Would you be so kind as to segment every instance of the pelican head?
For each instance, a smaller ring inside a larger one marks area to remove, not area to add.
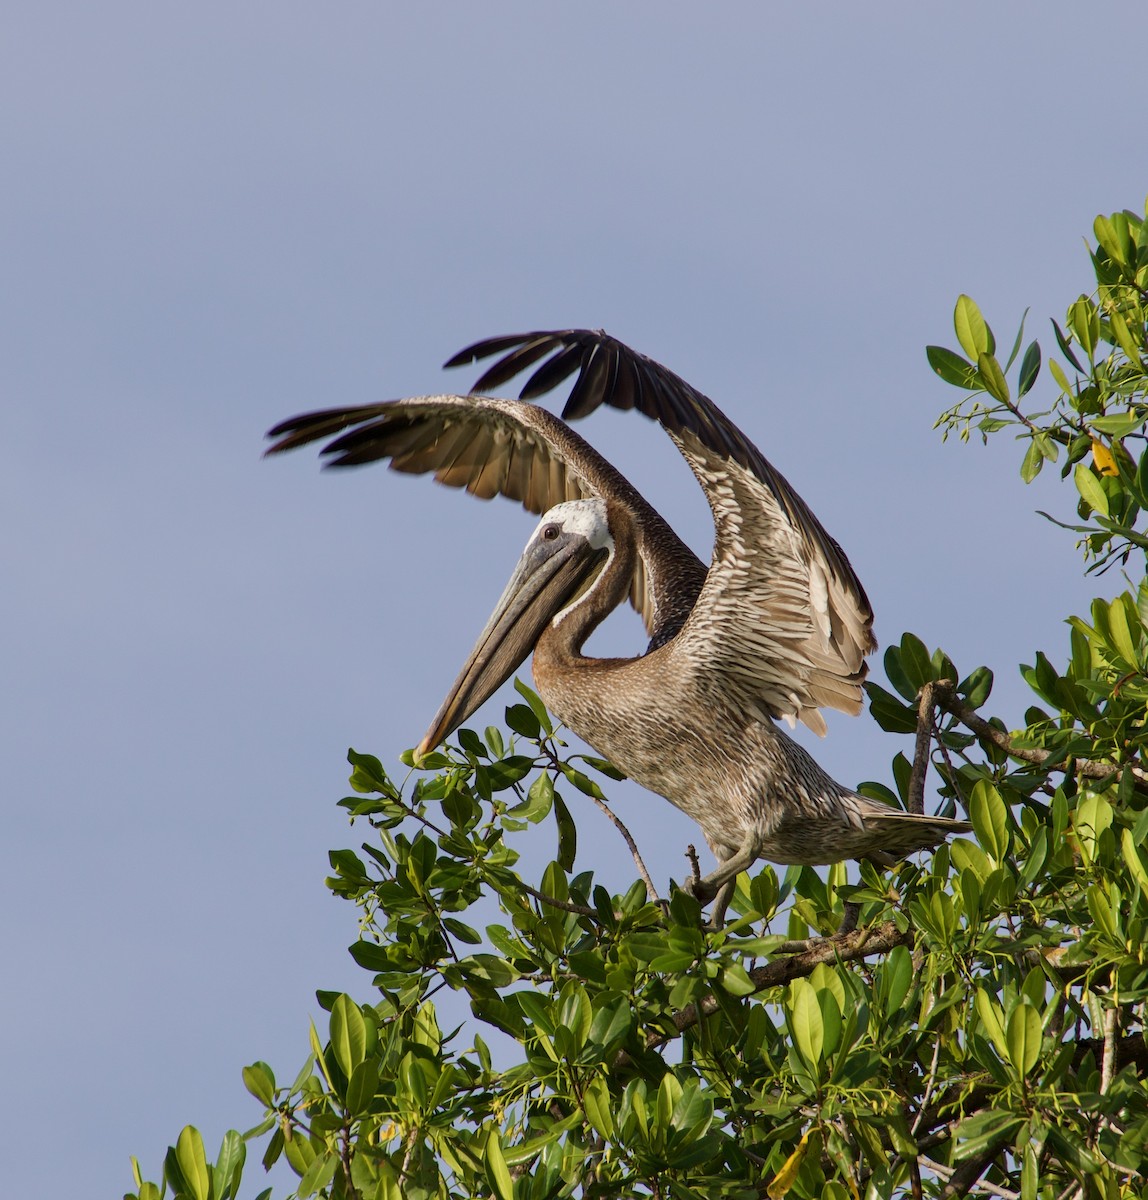
[[[417,757],[426,754],[458,728],[529,656],[546,627],[557,622],[580,601],[600,575],[615,546],[608,526],[606,502],[601,497],[560,503],[545,513],[529,540],[507,586],[455,682],[416,751]]]

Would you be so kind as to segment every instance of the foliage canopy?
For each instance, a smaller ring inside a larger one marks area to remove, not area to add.
[[[1148,223],[1129,211],[1095,219],[1094,282],[1053,326],[1053,357],[1019,331],[1003,363],[992,330],[970,297],[959,298],[953,320],[960,351],[928,347],[935,374],[966,393],[937,423],[964,439],[1012,430],[1023,445],[1022,478],[1056,465],[1075,490],[1077,535],[1090,572],[1123,566],[1130,589],[1068,620],[1068,645],[1020,667],[1036,702],[1009,722],[988,711],[993,674],[982,666],[962,676],[947,655],[908,633],[884,655],[889,689],[868,684],[872,713],[884,729],[913,740],[892,762],[891,785],[864,784],[866,793],[918,811],[931,767],[943,805],[969,815],[977,834],[886,873],[862,862],[859,884],[846,886],[844,869],[762,868],[740,879],[724,929],[705,932],[697,902],[676,889],[661,905],[643,880],[613,896],[578,861],[576,830],[561,789],[577,789],[601,803],[609,764],[569,752],[540,701],[523,684],[502,730],[466,731],[398,785],[374,756],[350,752],[352,795],[339,802],[370,835],[358,850],[331,851],[329,888],[358,907],[361,932],[350,953],[373,977],[369,1000],[320,992],[327,1028],[311,1030],[310,1057],[286,1086],[260,1061],[242,1072],[265,1116],[248,1134],[228,1133],[214,1162],[190,1125],[166,1154],[163,1186],[144,1181],[135,1160],[137,1200],[173,1193],[199,1200],[237,1198],[248,1144],[262,1143],[264,1165],[285,1157],[300,1179],[293,1195],[366,1198],[741,1197],[847,1200],[863,1197],[993,1195],[1007,1200],[1139,1196],[1148,1191],[1148,1091],[1145,1087],[1148,901],[1148,592],[1141,553],[1148,549]],[[553,840],[554,858],[536,880],[522,879],[516,846],[524,834]],[[441,1029],[434,998],[447,989],[466,996],[473,1018],[456,1030]]]

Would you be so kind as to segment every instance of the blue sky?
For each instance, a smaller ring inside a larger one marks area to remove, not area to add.
[[[474,376],[438,365],[469,340],[527,328],[602,325],[710,393],[803,494],[850,555],[873,600],[883,645],[911,629],[967,670],[984,661],[997,671],[1000,713],[1018,723],[1025,699],[1014,665],[1066,641],[1061,618],[1116,581],[1083,581],[1070,537],[1032,514],[1070,511],[1068,493],[1045,479],[1025,489],[1015,446],[943,446],[931,424],[956,395],[930,375],[924,344],[950,343],[954,299],[971,293],[1006,342],[1026,305],[1037,337],[1090,280],[1083,240],[1096,212],[1142,205],[1147,183],[1110,42],[1071,5],[660,5],[100,4],[13,2],[0,51],[0,134],[7,185],[0,191],[0,375],[6,420],[0,473],[4,719],[0,1026],[5,1046],[6,1191],[14,1196],[120,1195],[136,1152],[152,1175],[184,1122],[197,1123],[213,1147],[224,1129],[257,1122],[238,1071],[258,1057],[289,1077],[303,1059],[316,986],[370,996],[369,979],[347,957],[356,917],[322,887],[328,848],[361,842],[338,811],[349,744],[391,763],[422,735],[533,525],[513,504],[487,504],[379,469],[322,475],[310,453],[261,463],[262,433],[280,418],[312,408],[469,386]],[[707,555],[711,532],[702,496],[659,430],[630,414],[599,413],[581,427]],[[815,753],[844,782],[884,777],[899,745],[866,718],[837,718]],[[661,879],[678,872],[694,827],[661,800],[623,789],[617,801]],[[594,810],[578,812],[605,880],[624,891],[633,870]],[[602,637],[618,653],[642,648],[638,621],[624,613]],[[1138,4],[1107,5],[1106,27],[1124,37]]]

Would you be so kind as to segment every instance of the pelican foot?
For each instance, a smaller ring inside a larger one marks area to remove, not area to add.
[[[707,931],[716,932],[723,927],[726,910],[732,896],[738,875],[749,868],[759,857],[761,842],[750,834],[739,849],[730,857],[724,860],[707,876],[699,877],[696,855],[691,846],[688,853],[691,863],[692,875],[683,885],[683,890],[699,901],[703,906],[713,900],[714,904],[709,920],[704,927]]]

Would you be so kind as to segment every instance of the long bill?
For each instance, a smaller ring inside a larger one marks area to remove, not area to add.
[[[564,534],[554,542],[532,542],[522,555],[499,601],[456,680],[415,753],[420,758],[446,739],[501,686],[529,655],[549,622],[590,584],[608,555],[605,549],[594,550],[585,539]]]

